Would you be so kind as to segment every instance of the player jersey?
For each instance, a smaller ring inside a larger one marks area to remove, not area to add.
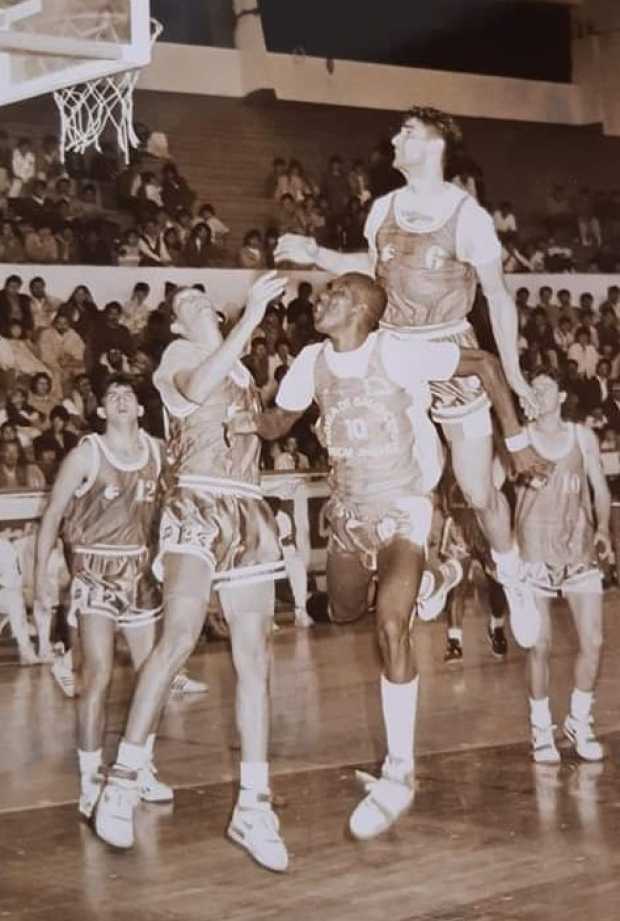
[[[72,497],[64,516],[62,536],[69,558],[73,550],[117,553],[138,550],[150,546],[157,504],[158,485],[161,463],[159,447],[145,432],[139,431],[144,453],[138,462],[130,464],[114,456],[101,437],[95,434],[86,435],[81,441],[91,447],[91,468],[87,479]]]
[[[322,442],[328,451],[330,463],[330,485],[334,493],[342,498],[371,500],[399,495],[425,495],[428,490],[423,472],[414,450],[415,436],[411,413],[413,402],[412,395],[390,380],[383,366],[379,336],[370,355],[367,373],[364,377],[340,377],[331,371],[322,348],[315,365],[315,394],[321,413]]]
[[[464,319],[472,308],[476,290],[476,273],[473,267],[457,258],[457,226],[461,210],[470,197],[465,195],[454,211],[441,227],[428,232],[413,232],[400,226],[395,215],[395,195],[392,194],[387,213],[377,230],[375,238],[377,257],[375,275],[385,289],[388,301],[381,325],[390,328],[403,328],[439,325]]]
[[[198,487],[221,486],[228,482],[235,492],[244,493],[244,485],[257,493],[260,480],[260,438],[255,434],[227,436],[227,424],[237,412],[259,413],[261,408],[260,396],[249,372],[240,363],[206,398],[202,404],[196,405],[191,412],[183,416],[169,415],[168,459],[171,471],[181,485]]]
[[[555,568],[591,562],[593,553],[594,526],[590,493],[578,428],[575,424],[571,424],[571,445],[564,457],[554,460],[555,466],[543,488],[519,487],[515,523],[518,544],[525,562],[542,562]],[[530,438],[536,447],[534,437],[530,426]]]

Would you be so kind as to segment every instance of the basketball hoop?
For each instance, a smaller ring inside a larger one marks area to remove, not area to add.
[[[93,147],[100,152],[100,139],[107,126],[111,126],[116,132],[118,146],[128,164],[131,148],[137,147],[140,143],[133,126],[133,93],[140,74],[140,68],[117,73],[57,90],[53,94],[60,116],[60,156],[63,163],[68,152],[84,153],[87,148]],[[157,20],[151,19],[151,47],[163,32],[163,27]]]

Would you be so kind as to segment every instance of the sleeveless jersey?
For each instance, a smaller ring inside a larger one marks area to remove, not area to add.
[[[414,452],[415,434],[411,416],[413,397],[386,375],[381,356],[381,334],[378,335],[370,357],[367,372],[363,377],[339,377],[330,370],[323,348],[318,356],[315,367],[315,396],[321,412],[322,441],[328,452],[330,464],[330,486],[337,497],[363,500],[389,498],[395,495],[425,495],[429,490],[420,464]]]
[[[388,302],[381,324],[391,328],[401,328],[431,326],[464,319],[472,308],[476,290],[476,273],[472,266],[457,259],[457,225],[462,208],[469,198],[465,196],[453,213],[440,228],[427,232],[414,232],[402,228],[395,217],[395,193],[391,198],[388,211],[376,234],[375,243],[377,252],[376,277],[386,290]]]
[[[82,440],[90,445],[92,453],[92,464],[89,477],[73,496],[65,513],[62,534],[69,557],[73,549],[103,552],[108,550],[115,554],[121,551],[135,551],[149,546],[152,541],[154,518],[157,508],[158,483],[161,465],[159,447],[147,434],[141,431],[140,435],[143,447],[143,459],[132,465],[115,458],[100,436],[93,434],[85,436]]]
[[[227,436],[227,423],[237,412],[259,413],[261,408],[260,398],[251,376],[244,367],[240,366],[239,371],[226,377],[193,412],[183,417],[169,416],[168,459],[171,471],[181,485],[207,487],[215,482],[229,481],[233,486],[238,485],[243,492],[243,485],[253,487],[255,492],[260,483],[260,470],[259,466],[261,446],[260,438],[256,434]]]
[[[543,488],[521,487],[518,491],[515,527],[522,558],[527,562],[541,562],[554,567],[571,566],[592,561],[593,551],[594,526],[589,486],[582,452],[576,425],[571,424],[571,445],[565,456],[555,461],[555,467]],[[530,438],[535,446],[530,427]]]

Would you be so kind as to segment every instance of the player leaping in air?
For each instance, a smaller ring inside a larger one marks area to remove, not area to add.
[[[414,107],[406,113],[392,141],[395,153],[394,165],[405,175],[407,185],[376,200],[369,213],[365,231],[369,247],[368,253],[342,254],[320,247],[313,238],[288,234],[279,239],[276,260],[316,266],[333,273],[360,272],[374,276],[386,289],[388,304],[381,324],[410,343],[453,342],[466,348],[476,348],[476,339],[467,317],[472,307],[478,281],[488,301],[491,321],[505,376],[529,416],[537,415],[536,398],[519,369],[516,308],[503,280],[500,245],[490,216],[468,193],[444,179],[444,164],[452,149],[461,142],[461,131],[451,116],[432,108]],[[505,587],[515,637],[524,647],[534,644],[541,624],[530,588],[519,579],[519,556],[513,540],[509,506],[504,496],[493,484],[492,471],[493,449],[489,397],[477,374],[461,374],[432,384],[432,419],[441,425],[451,448],[453,469],[461,490],[476,512],[482,528],[490,544],[499,579]],[[506,441],[509,451],[518,452],[527,446],[526,433],[520,430]]]

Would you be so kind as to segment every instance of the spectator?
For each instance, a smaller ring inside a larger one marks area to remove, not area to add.
[[[26,137],[22,137],[18,141],[12,155],[11,166],[12,180],[9,191],[9,197],[13,199],[22,196],[36,175],[36,159],[30,139]]]
[[[350,186],[344,171],[342,159],[336,155],[332,155],[329,160],[328,169],[323,182],[323,192],[327,200],[330,215],[335,223],[339,223],[345,215],[350,196]]]
[[[67,409],[61,405],[57,405],[52,408],[49,416],[50,424],[48,429],[33,442],[33,448],[36,456],[38,450],[45,448],[50,448],[55,452],[58,463],[77,445],[78,437],[66,428],[70,421],[70,415]]]
[[[210,263],[210,257],[211,231],[207,223],[199,222],[192,230],[183,251],[183,259],[186,266],[194,268],[202,268],[207,267]]]
[[[85,229],[84,234],[79,241],[80,260],[82,264],[91,265],[112,265],[112,257],[111,248],[103,237],[98,227],[92,225]]]
[[[569,272],[574,270],[573,250],[569,245],[558,242],[555,237],[549,237],[546,248],[545,267],[546,271],[554,273],[558,273]]]
[[[47,135],[42,139],[41,147],[37,159],[37,176],[47,184],[51,182],[63,173],[64,168],[60,158],[60,151],[58,139],[55,135]]]
[[[611,394],[611,364],[603,358],[597,362],[595,376],[587,380],[584,396],[584,410],[591,411],[597,406],[603,406],[609,398]]]
[[[3,343],[8,346],[8,352],[3,348],[2,362],[4,370],[12,370],[17,377],[23,375],[27,376],[46,371],[46,365],[35,355],[31,341],[25,338],[23,328],[18,321],[12,320],[9,324],[8,334]]]
[[[607,298],[601,305],[600,309],[601,315],[604,307],[611,307],[614,312],[616,319],[620,321],[620,287],[616,285],[610,285],[607,290]]]
[[[99,321],[99,312],[89,289],[84,285],[78,285],[74,290],[67,301],[62,307],[63,313],[68,317],[70,325],[85,343],[90,337],[93,329]]]
[[[72,424],[80,431],[88,430],[94,427],[93,422],[95,421],[98,402],[90,377],[86,374],[77,374],[74,380],[68,396],[62,404],[69,413]]]
[[[563,362],[567,360],[568,356],[568,352],[574,341],[573,325],[568,317],[562,317],[558,325],[553,331],[554,340]]]
[[[280,157],[275,157],[272,163],[272,169],[265,181],[265,197],[271,199],[276,198],[276,193],[281,175],[282,177],[286,172],[286,163],[284,159]]]
[[[80,255],[79,245],[73,229],[68,223],[61,227],[56,235],[56,240],[58,248],[58,262],[62,264],[78,264]]]
[[[0,232],[0,262],[12,264],[25,262],[25,254],[23,242],[21,238],[10,221],[2,221]]]
[[[141,183],[139,187],[137,197],[141,218],[145,222],[152,218],[156,209],[163,208],[162,188],[156,176],[153,172],[148,171],[141,174]]]
[[[238,263],[241,268],[260,269],[265,268],[265,258],[263,250],[260,231],[254,229],[247,232],[243,239],[243,245],[239,251],[238,256]]]
[[[144,223],[139,243],[140,261],[140,267],[153,267],[166,265],[170,265],[170,258],[162,238],[162,235],[155,220],[151,218]]]
[[[550,236],[559,233],[572,233],[574,230],[575,220],[573,216],[571,204],[563,185],[555,183],[546,199],[547,225]]]
[[[75,328],[71,328],[69,316],[65,308],[61,308],[58,312],[51,327],[42,330],[39,339],[40,354],[45,356],[46,363],[51,373],[55,391],[65,395],[71,391],[73,376],[85,372],[85,344]]]
[[[15,428],[18,439],[24,447],[28,447],[32,442],[33,438],[40,434],[44,425],[44,420],[41,415],[28,401],[28,395],[24,387],[16,387],[7,394],[6,405],[7,422]]]
[[[134,349],[132,337],[128,328],[120,321],[124,310],[118,301],[112,301],[105,305],[99,322],[93,328],[88,343],[93,364],[97,364],[102,354],[114,349],[118,350],[126,355],[132,354]]]
[[[297,438],[293,436],[289,436],[282,442],[282,450],[275,460],[274,469],[278,471],[287,471],[304,472],[310,470],[310,465],[308,457],[300,452],[298,445]]]
[[[593,301],[592,294],[585,293],[580,296],[580,307],[579,312],[580,322],[580,326],[587,328],[590,334],[590,339],[593,346],[598,350],[599,346],[598,333],[595,325],[593,312],[590,306],[586,306]]]
[[[52,392],[52,380],[50,375],[45,372],[38,372],[32,376],[30,384],[31,388],[31,393],[29,399],[30,406],[40,414],[44,425],[48,425],[52,409],[56,406],[57,402],[55,395]]]
[[[201,220],[207,224],[211,232],[212,245],[221,247],[225,244],[226,238],[230,232],[230,228],[217,217],[214,209],[211,204],[205,204],[200,210],[199,215]]]
[[[8,133],[0,128],[0,203],[4,202],[8,194],[11,182],[11,170],[12,152],[10,147]]]
[[[31,190],[29,194],[19,200],[18,210],[24,220],[31,222],[35,228],[39,228],[41,224],[48,221],[49,215],[50,205],[46,198],[46,183],[39,179],[34,179],[31,185]]]
[[[503,201],[493,213],[493,221],[500,240],[503,240],[506,234],[516,234],[518,229],[515,215],[511,202]]]
[[[57,311],[61,303],[60,299],[52,296],[47,293],[45,280],[40,276],[36,276],[29,282],[30,298],[30,305],[35,335],[41,328],[45,328],[50,326]]]
[[[376,198],[402,186],[404,182],[403,175],[392,166],[393,150],[391,143],[386,141],[373,149],[370,156],[369,180],[372,198]]]
[[[146,326],[149,314],[153,311],[153,307],[147,303],[147,299],[150,293],[150,286],[143,282],[138,282],[134,287],[131,298],[125,305],[123,309],[122,321],[125,325],[133,337],[139,337],[143,332]]]
[[[610,426],[618,436],[620,433],[620,379],[611,380],[611,393],[603,403],[603,410],[609,422]]]
[[[243,363],[251,373],[254,379],[256,385],[260,391],[269,385],[269,363],[267,345],[264,337],[258,336],[252,340],[250,353],[242,358]]]
[[[291,194],[287,193],[280,198],[280,205],[277,220],[280,234],[291,233],[305,234],[305,227],[299,208]]]
[[[577,327],[575,334],[575,341],[570,347],[568,353],[568,358],[576,362],[579,375],[585,378],[592,378],[596,373],[596,369],[599,358],[598,352],[591,343],[590,333],[587,327]]]
[[[608,305],[601,307],[600,314],[601,318],[597,326],[597,330],[599,349],[602,350],[605,345],[610,345],[615,355],[620,348],[620,333],[618,327],[618,322],[612,306]]]
[[[191,209],[196,196],[189,186],[187,182],[179,173],[177,167],[173,161],[165,164],[162,170],[161,199],[163,206],[170,215],[175,214],[178,209]]]
[[[9,275],[5,281],[4,287],[0,292],[0,336],[8,336],[10,322],[16,322],[20,324],[25,334],[31,337],[33,329],[33,321],[30,303],[30,299],[27,295],[20,293],[22,282],[21,276],[16,275]]]
[[[580,241],[583,246],[588,247],[601,246],[603,241],[600,222],[594,213],[594,209],[592,195],[589,189],[584,187],[580,191],[576,198],[575,207]]]
[[[193,220],[191,212],[186,209],[178,209],[175,215],[175,221],[174,225],[177,231],[180,240],[183,246],[187,243],[193,227],[197,223],[201,223],[200,219]]]
[[[572,324],[576,325],[578,321],[578,312],[576,308],[572,303],[572,297],[571,292],[567,289],[561,289],[557,292],[558,306],[556,317],[558,322],[562,317],[566,317],[570,319]]]
[[[184,265],[184,250],[181,244],[176,227],[168,227],[163,234],[163,243],[168,253],[171,266],[179,267]]]
[[[49,487],[53,486],[59,471],[60,463],[57,451],[51,446],[44,442],[39,443],[44,436],[39,436],[33,445],[34,458],[36,465],[43,475],[46,486]]]
[[[364,231],[366,216],[361,204],[357,198],[351,198],[347,207],[347,212],[343,222],[343,249],[352,252],[360,252],[367,250],[367,243],[364,235]]]
[[[84,226],[87,222],[91,223],[99,220],[103,214],[97,198],[97,187],[92,183],[85,183],[80,190],[79,198],[74,198],[72,204],[72,213]]]
[[[26,260],[38,264],[56,264],[59,260],[59,249],[57,241],[53,234],[52,229],[49,225],[41,225],[38,231],[34,231],[27,236],[25,242],[25,250]]]
[[[368,205],[372,197],[369,175],[362,160],[356,159],[353,163],[348,176],[349,187],[351,196],[357,199],[362,206]]]
[[[286,320],[289,327],[297,323],[301,314],[306,314],[308,318],[312,321],[313,305],[311,298],[312,294],[312,286],[309,282],[303,281],[298,284],[297,297],[289,302],[286,311]]]
[[[119,266],[125,266],[134,268],[139,266],[141,258],[140,243],[140,236],[135,228],[129,228],[125,233],[117,251],[117,257],[116,261]]]
[[[90,178],[95,181],[104,184],[109,184],[115,181],[119,172],[119,161],[115,146],[111,143],[107,141],[103,141],[100,145],[101,149],[93,151],[90,163]]]
[[[535,242],[527,242],[523,248],[523,253],[529,264],[530,270],[534,273],[541,273],[545,271],[545,257],[546,255],[544,243],[540,241]]]
[[[301,204],[307,196],[312,195],[314,191],[312,185],[305,176],[299,161],[292,159],[287,170],[279,176],[276,188],[275,195],[276,199],[280,202],[284,195],[290,195],[296,204]]]
[[[530,349],[537,347],[540,351],[543,364],[552,368],[557,369],[558,365],[558,360],[553,328],[545,312],[542,308],[535,308],[530,321],[525,328],[524,333]]]
[[[608,428],[608,421],[604,414],[602,406],[598,405],[591,408],[589,413],[586,414],[585,425],[596,433],[600,437],[604,430]]]
[[[276,266],[274,255],[277,245],[279,237],[278,229],[271,227],[265,231],[264,250],[264,257],[265,267],[270,268],[275,268]]]
[[[0,489],[6,490],[10,489],[21,490],[27,489],[34,490],[44,489],[46,485],[44,476],[36,465],[29,463],[20,463],[20,454],[18,442],[1,442],[0,447]]]
[[[128,376],[130,371],[129,357],[124,351],[113,346],[98,356],[98,360],[93,370],[91,377],[95,393],[101,395],[110,376],[118,374]]]
[[[178,287],[172,282],[166,282],[164,299],[155,310],[150,312],[143,336],[143,343],[144,349],[157,366],[160,362],[164,349],[174,338],[171,328],[173,318],[172,301]]]

